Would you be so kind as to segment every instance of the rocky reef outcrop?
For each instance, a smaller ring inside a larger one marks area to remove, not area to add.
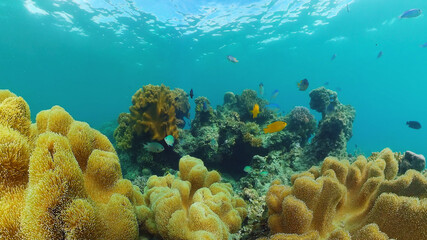
[[[288,114],[284,116],[269,108],[267,101],[258,97],[255,91],[251,90],[245,90],[239,95],[229,92],[224,95],[224,101],[223,105],[213,108],[207,98],[203,97],[199,97],[195,99],[196,107],[196,112],[195,117],[191,124],[191,130],[182,132],[180,141],[174,149],[179,155],[188,154],[204,159],[206,165],[211,166],[235,175],[244,174],[243,167],[251,164],[252,158],[256,155],[265,156],[271,151],[288,151],[296,146],[305,146],[316,128],[316,122],[313,116],[306,107],[296,107]],[[281,131],[273,133],[264,133],[263,130],[269,124],[277,121],[283,121],[288,123],[287,127]],[[257,103],[261,111],[255,119],[251,111]]]
[[[352,128],[356,113],[355,109],[350,105],[343,105],[338,99],[337,92],[321,87],[310,91],[310,107],[322,114],[322,118],[319,122],[315,135],[308,146],[304,150],[306,158],[303,160],[306,164],[311,165],[322,160],[327,156],[347,157],[347,143],[352,136]]]
[[[308,108],[298,105],[285,115],[272,108],[268,101],[257,96],[255,91],[247,89],[240,94],[230,92],[224,93],[224,104],[214,107],[206,97],[199,97],[195,99],[195,115],[191,123],[190,129],[181,129],[179,123],[172,128],[173,132],[162,132],[155,135],[149,134],[160,126],[170,126],[170,120],[175,118],[175,122],[188,116],[188,98],[182,90],[171,90],[164,86],[154,86],[148,85],[134,95],[130,113],[122,113],[119,117],[119,125],[115,132],[119,154],[124,161],[124,169],[127,177],[134,179],[142,170],[142,165],[158,174],[167,171],[170,167],[176,169],[177,159],[185,155],[191,155],[205,160],[206,166],[215,168],[241,178],[247,174],[243,170],[244,166],[252,165],[254,156],[261,156],[270,159],[280,159],[282,167],[286,165],[296,170],[303,170],[321,161],[328,155],[346,157],[346,144],[352,135],[352,126],[355,116],[355,109],[349,105],[343,105],[339,100],[336,92],[323,88],[314,89],[310,94],[310,107],[323,115],[318,124]],[[165,146],[165,151],[160,153],[151,153],[144,150],[141,143],[155,141]],[[269,125],[278,121],[288,123],[284,129],[273,133],[266,133],[262,130]],[[169,148],[159,137],[152,136],[164,136],[170,134],[178,137],[174,146]],[[152,108],[164,113],[167,117],[149,117]],[[255,105],[259,106],[259,113],[255,118],[251,111]],[[147,119],[155,120],[156,124],[141,124]],[[149,103],[153,104],[148,109],[142,108]],[[142,131],[142,128],[153,130]],[[165,102],[162,107],[158,104]],[[164,101],[157,100],[164,98]]]

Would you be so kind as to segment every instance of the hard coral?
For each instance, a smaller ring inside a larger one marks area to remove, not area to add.
[[[308,142],[308,140],[314,132],[316,128],[316,121],[314,117],[306,107],[296,106],[292,110],[285,118],[285,120],[288,124],[286,128],[289,132],[293,133],[301,138],[299,142],[302,147]]]
[[[150,234],[158,235],[165,239],[183,240],[192,239],[197,240],[202,239],[221,240],[228,240],[231,233],[236,232],[240,227],[243,220],[247,216],[246,204],[241,198],[235,197],[230,184],[220,183],[220,176],[218,172],[214,171],[208,171],[204,166],[201,160],[188,156],[184,156],[179,163],[179,170],[178,178],[170,174],[163,177],[152,176],[148,181],[144,196],[144,210],[142,217],[144,220],[144,225]]]
[[[190,118],[190,111],[189,113],[190,108],[190,104],[188,100],[188,95],[184,90],[177,88],[173,90],[172,89],[171,93],[173,100],[174,98],[175,103],[175,107],[177,122],[177,126],[182,129],[185,125],[184,117],[189,118]]]
[[[361,156],[351,165],[346,161],[339,161],[335,158],[329,157],[324,160],[321,169],[315,168],[292,177],[293,187],[281,185],[274,181],[266,197],[269,210],[269,225],[272,233],[278,233],[269,239],[388,239],[388,237],[398,239],[427,239],[427,180],[421,173],[411,170],[404,175],[396,179],[398,164],[390,149],[384,149],[375,160],[368,162],[366,158]]]
[[[318,128],[311,142],[307,147],[305,153],[310,163],[316,163],[328,156],[332,156],[343,157],[347,155],[346,149],[347,143],[352,136],[352,128],[356,113],[354,108],[349,105],[344,105],[339,102],[336,92],[321,87],[310,92],[311,99],[310,104],[311,108],[322,113],[322,119],[319,121]],[[332,104],[332,109],[328,106]]]
[[[323,87],[321,87],[311,91],[309,94],[311,100],[310,101],[310,108],[319,112],[322,113],[322,117],[326,114],[328,106],[332,103],[337,102],[338,102],[337,93],[331,90],[327,89]]]
[[[0,212],[0,239],[136,239],[138,235],[138,227],[142,198],[142,194],[127,180],[122,179],[119,161],[114,149],[106,137],[84,123],[76,121],[62,108],[55,106],[51,110],[43,111],[36,117],[38,123],[31,126],[29,107],[22,98],[10,94],[0,104]]]
[[[116,141],[118,149],[127,150],[132,148],[133,134],[132,128],[132,124],[129,113],[121,113],[119,116],[118,121],[119,125],[117,127],[114,132],[114,137]]]

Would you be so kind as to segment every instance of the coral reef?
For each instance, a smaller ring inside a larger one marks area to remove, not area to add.
[[[352,137],[352,128],[355,117],[355,109],[349,105],[344,105],[339,102],[336,92],[321,87],[311,91],[310,94],[311,99],[310,102],[310,107],[318,112],[322,113],[322,118],[319,122],[317,130],[311,142],[305,150],[305,154],[308,158],[306,163],[310,165],[322,161],[325,157],[329,156],[346,157],[347,155],[346,149],[348,140]]]
[[[188,95],[184,90],[177,88],[171,91],[171,93],[172,98],[174,101],[175,110],[176,116],[176,124],[178,128],[182,128],[186,125],[185,124],[184,118],[190,118],[190,104],[188,100]]]
[[[175,153],[164,143],[163,139],[168,135],[172,135],[177,141],[181,131],[180,127],[184,127],[185,123],[184,118],[189,118],[190,105],[188,99],[188,95],[181,89],[176,89],[172,90],[168,87],[164,86],[146,85],[135,93],[132,98],[132,105],[130,108],[130,113],[120,113],[118,120],[118,125],[114,133],[114,137],[116,141],[116,146],[119,156],[122,161],[124,176],[132,180],[139,175],[144,166],[153,170],[153,173],[162,174],[169,168],[177,166],[177,162],[180,156]],[[158,153],[151,153],[144,149],[144,144],[155,141],[163,145],[165,151]]]
[[[285,116],[281,116],[265,106],[269,103],[266,100],[258,98],[256,92],[252,90],[244,90],[240,96],[231,92],[224,93],[224,104],[213,110],[208,99],[204,97],[199,97],[195,99],[196,107],[196,114],[191,126],[191,130],[185,130],[181,132],[180,141],[173,150],[179,155],[183,155],[187,154],[204,159],[206,165],[210,167],[214,167],[232,174],[236,176],[243,175],[243,166],[251,164],[251,159],[256,155],[265,156],[271,151],[280,151],[284,152],[289,151],[295,147],[305,146],[316,128],[316,122],[313,116],[306,107],[297,107]],[[289,125],[285,129],[279,132],[268,134],[263,133],[262,129],[271,123],[277,121],[286,121]],[[250,111],[251,111],[255,103],[260,106],[260,114],[254,119]]]
[[[169,88],[163,85],[159,86],[147,85],[140,89],[132,96],[132,106],[129,108],[130,112],[130,118],[132,125],[134,134],[138,137],[142,137],[146,135],[148,139],[160,141],[168,135],[172,135],[176,138],[178,137],[178,133],[177,129],[174,99]]]
[[[139,234],[140,212],[142,201],[142,195],[137,187],[133,186],[129,181],[122,178],[119,160],[112,145],[106,137],[85,123],[76,121],[61,107],[55,106],[37,115],[35,124],[31,124],[29,106],[22,98],[0,90],[1,99],[0,108],[0,210],[0,239],[137,239]]]
[[[307,108],[299,106],[284,116],[268,109],[266,101],[257,97],[254,91],[246,90],[240,95],[229,92],[224,95],[224,105],[213,108],[206,97],[196,97],[196,115],[189,130],[180,129],[189,110],[188,97],[183,90],[149,85],[134,95],[131,113],[122,113],[114,134],[117,140],[118,154],[107,137],[83,122],[76,121],[63,108],[56,106],[37,114],[35,123],[31,122],[30,108],[24,99],[6,90],[0,90],[0,213],[0,239],[166,239],[187,240],[206,239],[219,240],[272,239],[351,239],[361,240],[394,239],[427,239],[427,173],[419,173],[425,166],[425,157],[408,151],[403,155],[386,149],[367,158],[360,156],[348,160],[345,150],[355,115],[354,108],[340,103],[335,92],[322,88],[312,90],[310,106],[323,115],[317,129],[314,117]],[[179,135],[174,148],[167,146],[162,153],[151,153],[144,150],[142,144],[169,133]],[[289,125],[282,131],[266,134],[261,129],[275,121],[285,121]],[[259,104],[261,113],[255,119],[250,112],[254,104]],[[208,171],[207,166],[215,166],[222,171],[222,176],[216,171]],[[308,164],[315,165],[323,160],[321,166],[308,169]],[[126,168],[126,174],[133,182],[123,178],[122,171]],[[108,133],[114,125],[110,123],[104,127]],[[187,154],[203,158],[206,162]],[[165,176],[151,175],[158,173]]]
[[[421,173],[411,170],[407,171],[405,175],[396,178],[398,171],[398,163],[390,149],[385,149],[374,159],[370,161],[360,155],[355,162],[350,165],[348,161],[340,161],[333,157],[326,158],[320,168],[313,167],[308,171],[292,176],[292,187],[280,185],[278,181],[274,181],[267,195],[266,199],[269,211],[269,227],[274,236],[268,239],[387,239],[427,239],[427,180]]]
[[[244,188],[241,194],[243,198],[248,204],[248,213],[247,220],[239,231],[239,232],[233,235],[232,239],[255,239],[258,237],[268,234],[268,227],[266,205],[265,198],[265,194],[258,193],[256,189],[250,188]]]
[[[246,205],[242,198],[235,197],[230,184],[220,183],[221,178],[218,172],[214,171],[208,171],[204,166],[201,160],[189,156],[185,156],[180,159],[178,178],[170,174],[163,177],[152,176],[148,181],[144,193],[144,207],[141,215],[143,223],[149,234],[160,236],[164,239],[197,239],[228,240],[230,236],[230,233],[237,232],[247,214]]]
[[[328,111],[328,107],[331,105],[334,105],[334,103],[339,103],[337,95],[337,93],[331,90],[327,89],[323,87],[320,87],[313,90],[309,93],[310,99],[310,108],[320,113],[322,113],[322,118],[324,118]]]
[[[309,139],[314,133],[316,129],[316,121],[314,117],[306,107],[300,106],[295,106],[289,114],[285,116],[284,120],[288,124],[286,128],[294,137],[292,142],[298,143],[301,147],[305,146]]]
[[[132,148],[135,140],[144,140],[148,141],[155,140],[160,141],[168,135],[172,135],[178,139],[178,126],[182,128],[185,124],[184,117],[189,117],[189,111],[190,107],[187,94],[181,89],[170,90],[170,88],[163,85],[159,86],[151,85],[146,85],[132,96],[132,105],[130,108],[130,114],[122,113],[118,118],[119,125],[114,134],[118,147],[124,150]]]

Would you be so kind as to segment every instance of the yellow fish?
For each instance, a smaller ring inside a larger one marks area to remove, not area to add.
[[[253,115],[253,119],[254,117],[255,119],[260,112],[259,109],[259,105],[257,104],[255,104],[252,111],[251,111]]]
[[[282,130],[286,127],[287,123],[282,121],[278,121],[274,122],[268,125],[267,128],[264,128],[264,133],[272,133],[277,132]]]

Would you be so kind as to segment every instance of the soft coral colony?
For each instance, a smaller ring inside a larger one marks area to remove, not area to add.
[[[38,113],[35,124],[31,124],[29,107],[23,98],[19,97],[8,91],[2,90],[0,96],[0,239],[121,239],[136,239],[146,234],[156,235],[166,239],[227,239],[231,231],[237,231],[246,213],[244,201],[234,195],[230,185],[219,182],[221,178],[217,172],[208,172],[201,161],[189,157],[181,159],[179,176],[151,177],[145,196],[128,180],[122,178],[120,162],[112,145],[105,136],[90,127],[87,123],[76,121],[61,107],[55,106],[51,109]],[[179,223],[187,223],[186,228]]]
[[[179,162],[179,171],[176,175],[168,174],[162,177],[154,176],[150,177],[143,192],[123,177],[119,159],[113,146],[106,137],[83,122],[76,121],[61,107],[55,106],[36,115],[36,123],[31,123],[30,110],[25,100],[4,89],[0,95],[0,239],[165,239],[188,240],[195,239],[227,240],[235,237],[251,210],[242,198],[238,197],[230,184],[222,182],[219,172],[207,170],[202,160],[188,156],[182,157]],[[399,164],[391,150],[386,149],[369,159],[360,156],[352,164],[348,160],[326,157],[321,166],[295,175],[291,179],[292,186],[281,185],[279,181],[273,181],[266,197],[270,235],[258,239],[290,240],[295,239],[396,239],[427,239],[427,178],[417,171],[411,170],[398,177]],[[186,94],[180,90],[170,90],[163,86],[148,86],[134,95],[131,113],[121,117],[122,129],[118,133],[123,139],[122,146],[130,146],[137,132],[152,139],[159,139],[167,134],[177,134],[177,120],[188,114],[188,105],[179,105],[177,100]],[[323,125],[348,118],[332,115],[322,121]],[[210,117],[213,113],[209,105],[206,112],[202,109],[196,114],[204,114]],[[310,148],[322,146],[320,137]],[[325,93],[324,89],[312,94]],[[163,109],[164,104],[170,107]]]

